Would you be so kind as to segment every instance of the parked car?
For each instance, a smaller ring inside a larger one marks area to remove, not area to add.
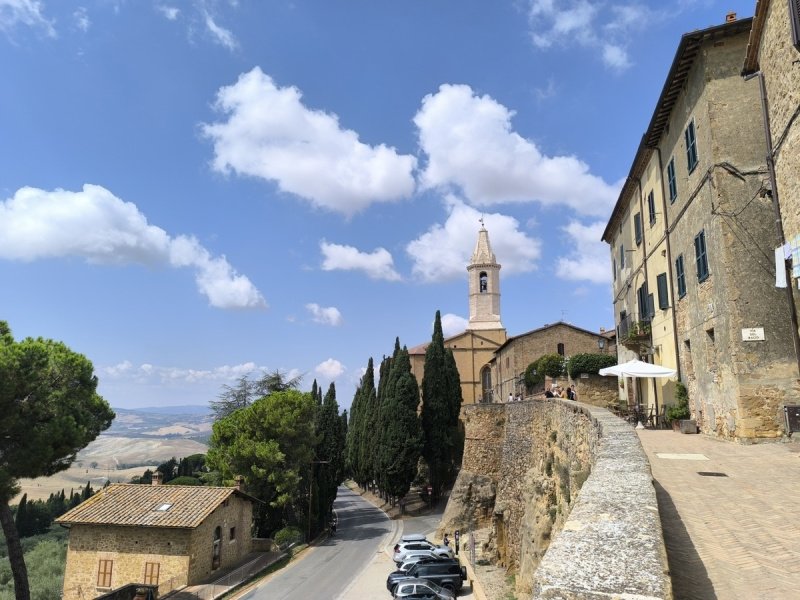
[[[393,552],[397,552],[401,544],[412,543],[416,542],[417,543],[421,542],[425,543],[429,543],[424,534],[406,534],[401,537],[399,541],[395,544]]]
[[[392,594],[400,584],[412,579],[420,579],[434,583],[443,588],[456,592],[460,590],[467,577],[466,568],[460,565],[457,560],[448,560],[444,561],[431,561],[414,565],[406,572],[398,570],[390,574],[387,579],[387,588]]]
[[[399,565],[398,570],[405,571],[411,568],[414,564],[432,562],[449,561],[458,563],[458,559],[447,557],[434,555],[430,556],[419,554],[421,555],[410,555],[405,561]]]
[[[393,600],[415,600],[419,599],[432,600],[450,600],[455,598],[455,593],[449,590],[443,588],[434,583],[420,579],[409,579],[398,585],[393,596]]]
[[[453,550],[447,546],[438,546],[427,541],[419,542],[408,542],[397,544],[393,559],[396,564],[400,564],[410,553],[420,551],[428,551],[436,555],[452,557],[454,556]]]

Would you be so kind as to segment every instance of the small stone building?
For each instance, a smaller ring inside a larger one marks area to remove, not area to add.
[[[70,530],[63,593],[63,600],[82,600],[94,597],[127,584],[136,583],[159,586],[159,595],[181,586],[198,583],[219,568],[237,563],[252,550],[251,528],[254,502],[258,501],[235,488],[161,485],[158,477],[152,486],[129,484],[114,484],[102,490],[78,506],[58,518],[56,522]]]

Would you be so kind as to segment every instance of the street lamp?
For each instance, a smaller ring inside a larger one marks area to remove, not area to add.
[[[601,352],[603,352],[605,348],[605,343],[606,341],[604,337],[598,337],[597,341],[598,347]]]

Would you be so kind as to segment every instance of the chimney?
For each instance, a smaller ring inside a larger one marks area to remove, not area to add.
[[[737,13],[735,12],[728,12],[726,15],[726,23],[731,23],[736,21],[737,19]]]
[[[155,486],[162,485],[163,481],[163,474],[159,471],[155,471],[152,476],[152,485]]]
[[[606,331],[604,327],[600,327],[599,330],[599,332],[602,334],[606,332],[604,331]]]
[[[235,489],[241,492],[245,492],[245,480],[243,476],[242,475],[238,475],[234,478],[235,482]]]

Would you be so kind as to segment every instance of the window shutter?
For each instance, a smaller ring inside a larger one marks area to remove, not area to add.
[[[792,36],[792,42],[796,49],[800,50],[800,0],[788,0],[789,12],[789,18],[791,26]]]
[[[666,273],[662,273],[657,276],[657,284],[658,292],[659,308],[663,310],[668,308],[669,304]]]
[[[642,238],[642,221],[640,213],[635,213],[634,218],[635,240],[637,245],[641,244]]]

